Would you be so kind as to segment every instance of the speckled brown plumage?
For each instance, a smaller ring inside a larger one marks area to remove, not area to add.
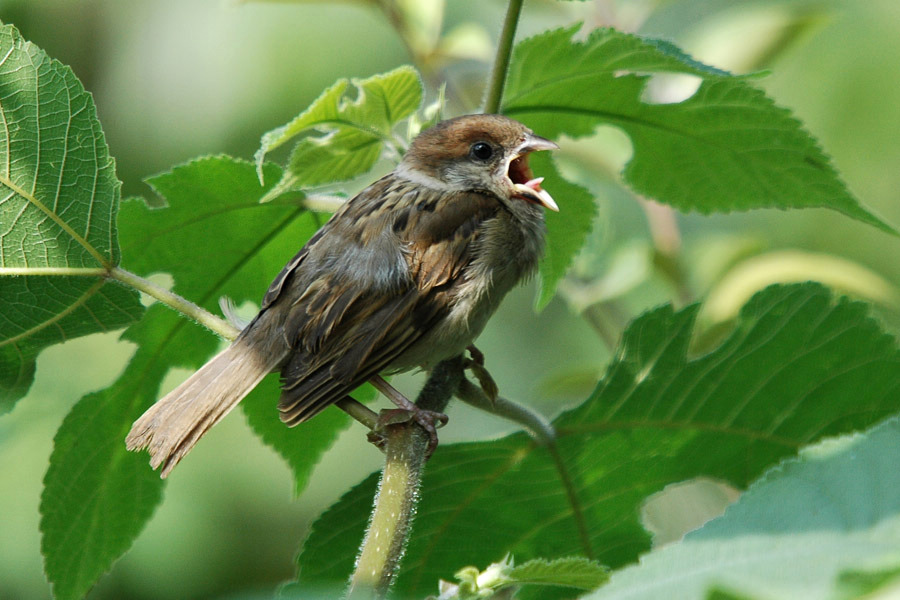
[[[416,137],[399,167],[349,200],[277,275],[262,301],[260,312],[232,345],[150,409],[135,424],[126,441],[129,449],[149,448],[153,467],[162,465],[164,477],[205,432],[220,419],[271,370],[281,371],[282,393],[278,408],[284,421],[292,426],[310,418],[377,374],[430,366],[461,353],[478,335],[506,292],[534,270],[543,247],[543,207],[556,209],[556,205],[527,167],[527,153],[556,147],[515,121],[495,115],[475,115],[442,122]]]

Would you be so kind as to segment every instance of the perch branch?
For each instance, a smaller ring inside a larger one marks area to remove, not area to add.
[[[385,597],[392,582],[404,552],[417,501],[429,437],[423,428],[413,421],[385,427],[385,464],[369,526],[366,532],[346,598],[354,600]],[[439,363],[432,371],[416,401],[418,408],[442,413],[463,377],[463,361],[461,356]]]

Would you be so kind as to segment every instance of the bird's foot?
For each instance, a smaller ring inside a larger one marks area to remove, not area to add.
[[[415,421],[424,429],[429,436],[429,441],[426,452],[426,460],[432,455],[438,445],[437,428],[445,425],[448,421],[448,417],[440,412],[422,409],[408,399],[380,376],[376,376],[369,381],[396,405],[398,409],[387,409],[381,411],[375,429],[369,434],[369,440],[383,450],[385,436],[384,434],[389,426]]]
[[[380,411],[378,421],[375,427],[368,435],[368,440],[383,450],[387,440],[387,432],[390,427],[396,425],[401,425],[414,422],[421,426],[429,436],[429,441],[426,451],[426,460],[431,457],[438,445],[437,429],[445,425],[448,421],[447,415],[434,411],[426,410],[416,407],[414,403],[409,403],[412,408],[385,409]]]
[[[471,357],[465,362],[465,368],[471,371],[477,380],[482,390],[493,405],[499,394],[499,389],[496,383],[484,365],[484,354],[473,345],[469,345],[467,349]]]

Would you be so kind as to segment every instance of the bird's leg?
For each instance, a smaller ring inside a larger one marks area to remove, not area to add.
[[[437,428],[447,423],[448,418],[444,413],[422,409],[408,399],[380,376],[376,375],[370,381],[374,387],[396,405],[397,409],[381,411],[375,431],[376,437],[379,431],[390,425],[408,422],[412,419],[421,426],[430,436],[426,457],[430,457],[438,445]]]
[[[473,345],[469,345],[467,348],[471,358],[465,362],[465,368],[469,369],[478,381],[481,388],[493,405],[499,394],[499,390],[497,385],[490,374],[484,366],[484,354]]]

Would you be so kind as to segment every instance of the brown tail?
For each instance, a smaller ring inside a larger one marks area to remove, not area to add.
[[[241,338],[209,361],[188,379],[148,409],[133,425],[126,439],[127,450],[148,449],[151,456],[150,464],[155,469],[161,465],[161,477],[165,478],[206,432],[232,410],[281,360],[282,356],[263,356]]]

